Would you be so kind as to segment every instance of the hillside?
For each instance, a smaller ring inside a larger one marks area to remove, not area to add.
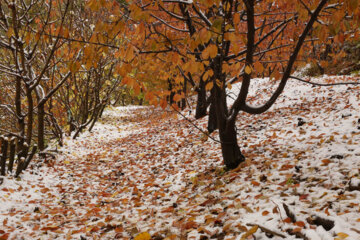
[[[214,141],[199,132],[188,120],[205,130],[206,119],[194,120],[192,110],[184,110],[187,120],[172,112],[150,107],[121,107],[107,109],[104,117],[91,133],[86,132],[76,140],[66,139],[64,148],[59,149],[58,159],[34,160],[31,170],[24,173],[20,179],[5,178],[0,188],[0,239],[138,239],[218,239],[347,239],[360,239],[360,86],[344,86],[318,87],[291,80],[282,96],[271,110],[261,115],[240,114],[238,121],[239,144],[248,160],[237,169],[228,171],[223,168],[220,146]],[[251,94],[254,105],[265,101],[272,86],[264,79],[257,79]],[[321,83],[353,81],[353,77],[324,77],[311,79]]]

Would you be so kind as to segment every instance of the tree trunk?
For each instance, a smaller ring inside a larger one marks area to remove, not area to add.
[[[27,121],[27,125],[26,142],[29,147],[31,145],[33,129],[33,109],[34,103],[33,105],[32,91],[29,86],[26,86],[26,93],[28,104]]]
[[[236,168],[241,162],[245,161],[245,157],[242,154],[240,148],[237,143],[237,134],[235,128],[235,123],[233,122],[226,122],[226,126],[224,127],[219,128],[219,134],[221,142],[222,155],[223,157],[224,163],[227,168],[232,169]]]
[[[197,119],[201,118],[205,116],[206,116],[207,109],[208,105],[207,103],[206,96],[205,83],[201,80],[200,79],[199,90],[197,93],[197,101],[195,117]]]
[[[245,161],[245,157],[242,154],[240,148],[237,143],[237,134],[235,126],[236,118],[230,119],[228,117],[229,114],[227,109],[226,94],[225,88],[221,88],[215,83],[211,92],[214,98],[212,100],[211,105],[213,105],[213,110],[212,114],[216,117],[217,127],[219,130],[219,135],[221,143],[222,154],[225,166],[229,169],[233,169],[237,167],[241,162]],[[216,72],[221,72],[220,70]]]
[[[1,137],[1,152],[0,156],[1,164],[1,176],[5,176],[6,172],[6,163],[8,148],[8,138],[4,137]]]
[[[16,77],[16,88],[15,101],[17,121],[17,129],[21,138],[18,139],[17,146],[17,151],[19,152],[23,151],[23,146],[25,138],[25,126],[24,117],[22,113],[21,98],[21,90],[22,92],[21,85],[21,79],[18,77]]]
[[[208,131],[210,134],[215,131],[215,130],[219,128],[218,127],[216,112],[216,107],[214,103],[213,102],[210,106],[208,122],[208,126],[207,127]]]
[[[182,92],[184,93],[184,98],[182,98],[181,103],[181,110],[184,110],[186,106],[186,98],[187,86],[187,82],[185,79],[183,84],[183,88]]]
[[[45,148],[45,141],[44,134],[45,126],[44,121],[45,115],[44,104],[40,104],[38,107],[38,145],[39,151],[43,151]]]

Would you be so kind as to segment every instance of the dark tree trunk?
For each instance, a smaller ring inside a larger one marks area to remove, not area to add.
[[[187,86],[187,82],[188,81],[184,80],[183,87],[182,93],[183,92],[185,97],[183,99],[182,97],[181,104],[181,109],[184,110],[186,106],[186,98]]]
[[[11,174],[12,173],[14,160],[15,158],[15,153],[16,149],[15,138],[12,138],[10,141],[10,148],[9,159],[8,170]]]
[[[168,90],[170,91],[169,100],[169,105],[172,105],[174,103],[173,98],[175,94],[175,92],[173,90],[173,85],[171,80],[169,78],[168,80]]]
[[[219,135],[221,143],[222,154],[225,166],[229,169],[233,169],[237,167],[241,162],[245,161],[245,157],[242,154],[240,148],[237,143],[237,135],[235,123],[236,123],[236,118],[228,118],[229,113],[228,113],[226,97],[226,92],[225,88],[221,88],[215,83],[211,91],[213,97],[211,102],[210,111],[216,121],[217,125],[217,129],[219,129]],[[213,119],[209,124],[215,122]],[[223,79],[221,75],[218,79]],[[221,72],[219,69],[217,72]],[[220,68],[220,65],[217,66]],[[210,115],[209,118],[210,121]]]
[[[5,176],[6,172],[6,163],[8,148],[8,138],[4,137],[1,137],[1,158],[0,156],[1,164],[1,175],[4,176]]]
[[[29,147],[31,145],[33,129],[33,119],[34,115],[33,108],[34,107],[32,95],[32,91],[29,86],[26,86],[26,94],[28,103],[27,122],[27,123],[26,142]],[[26,153],[27,155],[27,152]]]
[[[245,157],[242,154],[240,148],[237,143],[237,134],[235,128],[235,123],[233,122],[226,122],[226,126],[219,129],[219,134],[221,142],[221,146],[223,159],[225,164],[227,168],[232,169],[236,168],[241,162],[245,161]]]
[[[24,117],[22,113],[21,98],[21,80],[18,76],[16,79],[16,91],[15,98],[16,114],[18,122],[17,123],[17,128],[20,134],[21,138],[19,140],[18,138],[17,151],[19,152],[23,151],[23,147],[25,138],[25,126]]]
[[[39,151],[43,151],[45,148],[45,136],[44,138],[45,122],[44,124],[45,115],[44,104],[40,104],[38,107],[38,145]]]
[[[206,113],[208,105],[207,103],[206,96],[205,83],[201,80],[199,85],[199,89],[197,93],[197,101],[195,117],[197,119],[201,118],[207,115],[206,114]]]
[[[218,125],[217,121],[216,110],[215,104],[211,104],[210,107],[209,113],[208,124],[207,128],[209,133],[211,133],[217,129],[218,129]]]

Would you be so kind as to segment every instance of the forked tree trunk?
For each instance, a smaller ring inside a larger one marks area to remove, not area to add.
[[[217,129],[219,129],[219,135],[221,143],[222,154],[225,166],[229,169],[233,169],[237,167],[241,162],[245,161],[245,157],[242,154],[239,146],[237,143],[237,134],[235,126],[236,119],[228,119],[228,114],[226,98],[226,92],[224,88],[221,88],[215,84],[212,90],[212,95],[214,96],[210,109],[213,107],[212,115],[216,120],[217,125]],[[209,118],[210,121],[210,115]]]
[[[220,127],[219,130],[219,134],[221,142],[222,155],[223,157],[224,163],[227,168],[232,169],[236,168],[241,162],[245,161],[245,157],[242,154],[240,148],[237,143],[237,134],[235,128],[235,123],[231,122],[226,122],[226,126],[224,127]]]

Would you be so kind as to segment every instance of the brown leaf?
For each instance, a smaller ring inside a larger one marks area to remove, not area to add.
[[[253,180],[253,181],[250,182],[255,186],[259,186],[261,184],[258,182]]]
[[[302,228],[306,225],[305,224],[303,221],[298,221],[293,224]]]
[[[0,240],[7,240],[9,237],[10,233],[6,233],[0,236]]]
[[[182,229],[188,230],[189,229],[194,229],[198,228],[198,224],[196,222],[192,221],[190,221],[186,222],[186,223],[182,225]]]

